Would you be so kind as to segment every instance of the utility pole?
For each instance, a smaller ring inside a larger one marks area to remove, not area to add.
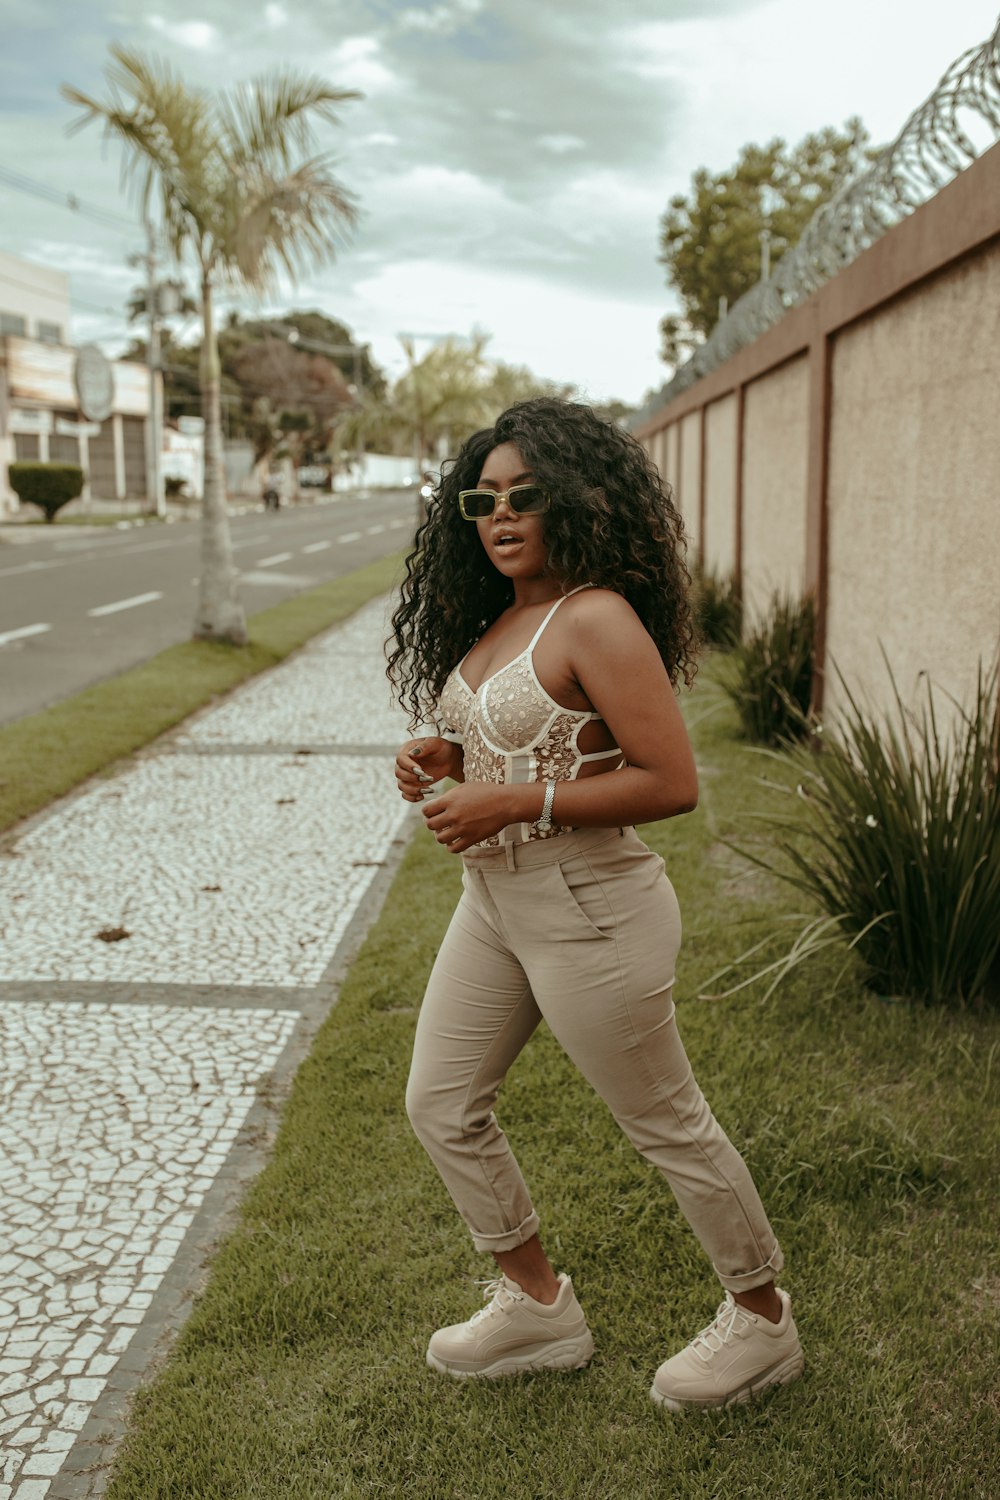
[[[363,394],[361,363],[361,351],[355,344],[353,354],[354,390],[356,399],[360,407]],[[359,421],[356,434],[356,452],[355,456],[359,487],[361,486],[364,469],[364,452],[361,423]]]
[[[146,308],[149,320],[147,354],[150,398],[150,432],[147,459],[147,488],[156,516],[165,515],[165,499],[162,466],[163,422],[163,396],[161,364],[159,291],[156,275],[156,243],[152,223],[147,219],[146,290]]]
[[[353,393],[360,406],[363,397],[362,350],[357,343],[347,344],[331,344],[302,337],[298,330],[293,327],[284,332],[286,339],[294,347],[334,357],[351,354],[353,364]],[[356,440],[355,458],[359,487],[364,463],[364,446],[360,426]]]

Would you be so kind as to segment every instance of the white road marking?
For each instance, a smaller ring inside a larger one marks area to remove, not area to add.
[[[96,617],[108,615],[161,599],[163,596],[162,592],[153,591],[107,605],[94,608],[87,611],[89,616]]]
[[[49,624],[40,623],[18,628],[0,634],[0,646],[5,645],[9,642],[33,636],[50,631],[53,627]]]
[[[322,540],[305,546],[301,549],[304,554],[317,553],[331,547],[333,543],[329,540]]]
[[[291,552],[285,551],[257,561],[255,565],[258,568],[264,568],[276,565],[280,563],[288,561],[292,556]]]
[[[258,572],[253,570],[240,574],[240,584],[255,585],[271,587],[287,587],[300,589],[310,585],[315,585],[316,580],[303,575],[296,575],[279,572]]]
[[[367,535],[376,535],[382,533],[388,528],[383,524],[377,524],[367,528]]]
[[[404,518],[395,518],[390,524],[390,529],[393,529],[410,526],[411,522]]]
[[[38,561],[34,561],[0,570],[0,577],[12,576],[18,574],[47,569],[48,568],[67,564],[76,559],[65,559],[58,562],[47,563]]]
[[[339,543],[343,544],[353,542],[362,538],[362,533],[358,531],[341,534],[335,540]]]

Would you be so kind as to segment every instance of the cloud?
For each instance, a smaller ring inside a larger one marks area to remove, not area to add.
[[[268,3],[265,7],[264,15],[266,24],[270,29],[279,29],[287,25],[289,20],[289,13],[281,4],[273,3]]]
[[[553,134],[538,137],[538,143],[553,154],[560,155],[583,149],[585,142],[580,137],[568,134]]]
[[[358,310],[371,334],[375,357],[392,368],[401,364],[397,333],[415,325],[428,334],[466,333],[480,325],[491,334],[489,357],[530,366],[539,376],[578,385],[582,396],[598,400],[623,392],[636,392],[662,380],[662,368],[656,356],[656,307],[627,302],[612,291],[602,297],[578,294],[558,286],[545,286],[526,274],[488,272],[438,259],[413,259],[388,266],[354,287]]]
[[[483,9],[484,0],[448,0],[448,3],[433,5],[429,9],[409,8],[399,13],[395,22],[401,31],[419,31],[441,34],[453,32],[478,15]]]
[[[355,88],[367,94],[377,93],[395,86],[397,80],[392,71],[380,58],[380,45],[378,39],[371,36],[359,35],[347,38],[328,54],[328,64],[332,81],[339,87]]]
[[[171,41],[189,49],[202,52],[215,51],[219,43],[219,33],[217,27],[210,22],[198,20],[179,22],[169,21],[159,15],[153,14],[146,19],[149,27]]]

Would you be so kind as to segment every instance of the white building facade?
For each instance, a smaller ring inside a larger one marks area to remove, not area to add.
[[[122,501],[147,496],[147,449],[150,403],[148,371],[144,365],[120,361],[111,364],[109,396],[97,420],[88,411],[87,379],[102,358],[92,345],[78,351],[70,342],[70,300],[68,276],[0,252],[0,517],[17,509],[19,503],[9,484],[8,467],[11,462],[36,461],[79,464],[87,478],[83,497]]]

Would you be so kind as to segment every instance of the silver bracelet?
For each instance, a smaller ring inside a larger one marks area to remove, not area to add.
[[[551,779],[546,782],[546,788],[542,811],[534,826],[539,833],[547,833],[551,831],[553,824],[552,813],[556,781]]]

